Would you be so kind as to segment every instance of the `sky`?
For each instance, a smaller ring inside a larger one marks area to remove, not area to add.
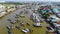
[[[49,1],[56,2],[60,2],[60,0],[0,0],[0,2],[9,1],[21,2],[24,1],[48,1],[51,2]]]

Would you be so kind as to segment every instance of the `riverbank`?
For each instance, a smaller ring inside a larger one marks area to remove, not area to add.
[[[1,7],[0,5],[0,10],[1,8],[0,13],[0,18],[7,14],[16,10],[15,5],[2,5]]]

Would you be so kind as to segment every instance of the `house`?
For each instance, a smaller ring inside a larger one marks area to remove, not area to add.
[[[56,28],[60,29],[60,23],[53,23],[53,24]]]
[[[6,12],[8,13],[13,11],[16,10],[15,5],[9,5],[5,6],[6,8]]]
[[[50,17],[46,19],[48,20],[46,20],[47,22],[52,24],[60,21],[60,18],[56,17],[56,15],[50,15]]]
[[[5,12],[1,12],[0,15],[1,18],[3,16],[7,13]]]

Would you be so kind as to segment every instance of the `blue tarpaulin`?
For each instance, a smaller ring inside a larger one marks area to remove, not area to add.
[[[46,13],[48,11],[44,10],[41,10],[42,14]]]
[[[57,8],[53,8],[52,10],[55,14],[56,12],[57,14],[58,10]]]

